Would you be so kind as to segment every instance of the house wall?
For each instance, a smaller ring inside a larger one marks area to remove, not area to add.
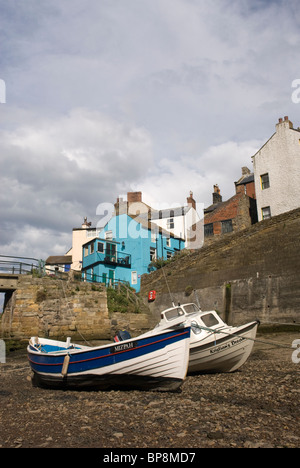
[[[254,181],[246,184],[241,184],[236,186],[236,193],[241,193],[245,194],[250,197],[254,199],[256,198],[255,189],[255,183]]]
[[[248,227],[252,225],[250,214],[250,198],[243,192],[239,192],[226,202],[223,203],[217,208],[213,211],[205,214],[205,224],[214,224],[214,236],[220,236],[222,233],[222,221],[232,220],[233,228],[233,232],[235,232]]]
[[[74,228],[72,234],[72,247],[67,254],[72,256],[72,270],[81,271],[82,265],[82,246],[90,239],[96,236],[96,229],[86,228]]]
[[[171,216],[171,214],[172,210],[170,208],[170,216],[159,219],[155,219],[151,220],[153,223],[165,230],[168,231],[177,237],[186,238],[186,217],[185,215],[177,216]],[[174,222],[174,227],[169,229],[168,224],[168,220],[173,218]]]
[[[183,238],[186,242],[185,246],[189,249],[202,247],[203,243],[203,230],[204,204],[202,203],[197,205],[197,211],[193,206],[184,214],[178,215],[178,208],[174,210],[170,209],[170,216],[159,219],[153,219],[152,222],[159,226],[163,229],[170,232],[172,234],[177,237]],[[168,225],[168,220],[172,218],[174,221],[174,226],[171,230]],[[176,211],[173,217],[172,215],[172,211]]]
[[[300,171],[300,131],[293,129],[293,125],[287,118],[276,125],[276,132],[270,139],[258,152],[253,158],[257,201],[258,220],[262,221],[262,208],[270,206],[271,210],[271,216],[275,216],[288,211],[298,208],[300,205],[300,193],[299,189]],[[270,187],[263,190],[261,184],[261,175],[269,173]]]
[[[162,257],[167,259],[167,252],[174,253],[175,249],[179,250],[184,247],[184,241],[170,237],[170,248],[167,244],[167,239],[160,233],[156,233],[156,240],[154,241],[150,230],[145,228],[126,214],[122,214],[111,219],[99,234],[99,238],[92,240],[88,245],[94,244],[94,254],[89,253],[86,257],[83,252],[83,268],[89,275],[93,267],[93,273],[97,276],[96,280],[101,282],[103,273],[107,275],[108,280],[112,271],[114,275],[114,279],[128,282],[134,288],[138,291],[140,290],[140,276],[145,273],[149,273],[150,255],[150,247],[155,248],[157,258]],[[96,244],[100,241],[106,246],[105,233],[112,230],[112,237],[116,244],[116,250],[122,255],[126,254],[131,256],[131,268],[125,267],[116,263],[116,265],[108,264],[97,264],[99,257]],[[136,283],[132,281],[132,272],[136,272]]]

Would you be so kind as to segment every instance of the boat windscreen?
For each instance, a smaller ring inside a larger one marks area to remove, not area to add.
[[[165,312],[165,316],[166,320],[170,321],[175,319],[183,315],[185,315],[184,314],[181,308],[179,307],[168,310],[168,311]]]
[[[202,315],[201,318],[202,321],[206,327],[212,327],[216,325],[219,325],[220,323],[218,319],[211,313],[207,313],[209,314]]]
[[[197,312],[199,312],[199,309],[197,305],[192,303],[191,304],[187,304],[183,306],[184,309],[186,314],[191,314]]]

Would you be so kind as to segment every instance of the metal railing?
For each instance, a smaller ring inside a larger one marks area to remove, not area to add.
[[[122,286],[131,291],[130,284],[126,281],[114,278],[113,279],[103,275],[100,276],[83,270],[79,271],[74,270],[66,271],[56,270],[45,265],[45,261],[29,257],[21,257],[0,255],[0,274],[15,275],[35,274],[38,276],[48,276],[68,280],[70,272],[74,274],[73,280],[74,279],[80,282],[89,282],[101,284],[107,287],[118,289]],[[118,262],[122,262],[123,265],[130,266],[130,256],[124,254],[123,256],[119,256]],[[105,260],[115,263],[115,259],[113,257]]]
[[[84,269],[92,265],[99,264],[99,263],[119,266],[127,268],[131,268],[131,255],[124,252],[115,251],[113,252],[109,250],[105,250],[102,252],[93,252],[88,254],[84,256],[83,261]]]
[[[45,267],[45,261],[29,257],[19,257],[0,255],[0,273],[3,274],[19,275],[22,274],[31,274],[35,272],[38,274],[43,274]]]

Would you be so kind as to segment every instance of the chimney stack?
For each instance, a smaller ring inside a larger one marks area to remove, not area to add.
[[[283,120],[283,118],[279,118],[279,122],[276,126],[276,128],[280,129],[285,128],[287,127],[287,125],[281,125],[284,124],[288,124],[288,125],[288,128],[293,129],[293,123],[290,121],[288,116],[285,116]]]
[[[190,191],[190,195],[187,199],[188,206],[190,207],[190,206],[196,210],[196,202],[193,197],[193,193],[194,192]]]
[[[128,192],[127,195],[127,199],[128,203],[131,203],[142,202],[142,192]]]
[[[82,228],[85,229],[90,228],[92,223],[87,221],[87,217],[84,217],[84,221],[82,225]]]
[[[213,202],[213,204],[216,204],[222,202],[222,197],[220,193],[220,189],[218,185],[216,185],[218,184],[214,185]]]

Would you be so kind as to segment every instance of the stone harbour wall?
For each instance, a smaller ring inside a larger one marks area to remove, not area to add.
[[[90,284],[59,280],[49,277],[35,278],[30,275],[20,275],[16,290],[11,292],[6,299],[5,307],[0,324],[0,337],[15,339],[27,339],[33,336],[40,336],[64,340],[68,335],[74,339],[107,339],[110,335],[110,321],[107,307],[106,290],[99,285],[95,288]]]
[[[236,325],[258,318],[262,323],[277,322],[284,324],[300,322],[300,277],[299,273],[300,261],[300,208],[257,224],[240,232],[225,236],[220,240],[197,251],[192,252],[169,264],[165,268],[142,277],[142,296],[146,298],[150,290],[157,290],[157,299],[150,306],[153,316],[159,317],[161,310],[172,306],[172,301],[179,303],[196,302],[198,297],[202,310],[215,309],[228,323]]]
[[[7,291],[3,315],[0,318],[0,338],[15,340],[27,340],[32,336],[48,337],[52,339],[64,340],[69,336],[74,341],[111,341],[118,331],[124,329],[128,330],[132,336],[136,336],[149,330],[152,326],[151,316],[147,313],[148,308],[144,306],[144,313],[124,313],[116,312],[108,313],[106,288],[102,285],[74,281],[70,278],[63,280],[51,277],[38,278],[31,275],[19,275],[15,291]]]

